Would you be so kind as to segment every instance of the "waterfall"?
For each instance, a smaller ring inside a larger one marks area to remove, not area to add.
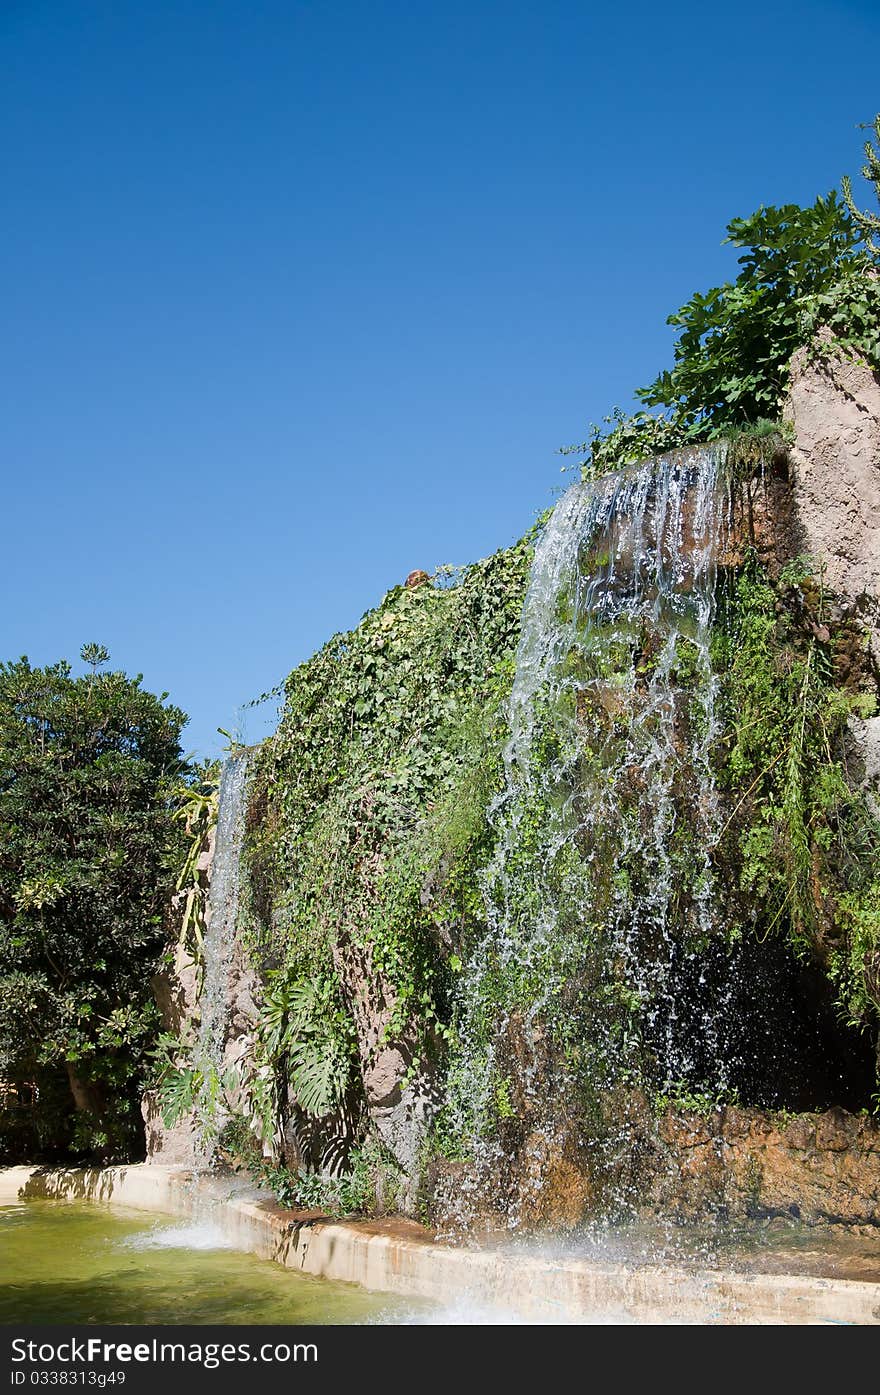
[[[230,981],[232,972],[239,899],[240,863],[246,806],[248,751],[238,750],[227,759],[222,769],[218,797],[218,811],[204,940],[204,977],[199,1001],[200,1017],[196,1059],[203,1082],[202,1091],[205,1118],[214,1113],[223,1079],[231,1024]],[[209,1161],[213,1149],[211,1139],[203,1140],[204,1161]]]
[[[484,1156],[499,1161],[503,1119],[516,1111],[534,1121],[567,1112],[566,1080],[596,1098],[639,1069],[659,1089],[711,1068],[723,1072],[711,1011],[695,1027],[683,1000],[689,962],[717,931],[711,853],[719,832],[719,803],[712,771],[718,689],[710,654],[717,562],[726,522],[722,445],[676,452],[570,488],[557,505],[537,545],[524,610],[509,709],[503,788],[490,809],[497,849],[482,878],[489,929],[462,976],[450,1106],[457,1130]]]

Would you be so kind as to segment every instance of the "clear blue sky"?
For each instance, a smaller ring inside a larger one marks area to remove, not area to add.
[[[809,201],[861,166],[861,123],[880,107],[880,7],[875,0],[627,3],[230,0],[0,0],[2,187],[3,580],[0,657],[52,661],[94,639],[193,714],[187,745],[207,754],[221,747],[214,731],[337,630],[348,627],[411,569],[479,558],[519,536],[561,485],[556,446],[575,439],[670,359],[666,316],[690,295],[735,271],[734,252],[721,246],[726,220],[768,202]],[[263,715],[248,714],[245,736],[263,735]]]

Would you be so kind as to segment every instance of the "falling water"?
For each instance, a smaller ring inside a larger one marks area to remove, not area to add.
[[[711,1020],[702,1021],[698,1032],[682,1013],[681,966],[716,931],[711,851],[718,834],[719,811],[711,758],[718,733],[717,686],[710,654],[718,550],[726,520],[720,474],[725,452],[720,446],[677,452],[569,489],[554,511],[537,546],[524,611],[509,711],[504,787],[490,811],[497,836],[496,853],[483,878],[489,928],[463,978],[459,1015],[460,1058],[452,1076],[453,1109],[461,1134],[498,1155],[498,1117],[552,1112],[552,1095],[563,1114],[566,1078],[598,1094],[646,1064],[656,1087],[691,1078],[711,1061],[720,1069]]]
[[[218,811],[204,942],[204,978],[199,1002],[200,1020],[196,1059],[203,1082],[202,1114],[207,1118],[214,1114],[223,1079],[226,1053],[231,1028],[230,978],[232,970],[239,899],[240,865],[246,803],[248,752],[240,749],[228,758],[222,769],[218,798]],[[210,1137],[203,1138],[202,1163],[209,1161],[213,1149]]]

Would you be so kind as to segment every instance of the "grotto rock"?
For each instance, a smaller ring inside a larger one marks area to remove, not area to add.
[[[852,750],[847,763],[850,777],[855,785],[860,788],[876,816],[880,817],[880,715],[864,719],[851,716],[849,724],[852,740]]]
[[[794,427],[796,443],[790,454],[794,504],[804,550],[823,564],[826,585],[849,604],[867,631],[869,652],[875,666],[880,662],[880,379],[862,360],[832,355],[816,362],[802,349],[792,359],[790,395],[787,411]],[[880,813],[880,717],[852,718],[849,723],[850,737],[847,764],[852,785],[860,789],[876,812]],[[826,344],[834,343],[829,330],[820,335]]]
[[[869,629],[875,660],[880,652],[880,431],[880,378],[861,360],[830,353],[818,361],[803,349],[792,359],[790,395],[787,411],[795,431],[795,444],[790,455],[795,508],[802,533],[803,549],[824,565],[824,581],[831,590],[851,601]],[[826,346],[834,343],[829,331],[821,333]]]
[[[873,1120],[835,1107],[823,1113],[788,1115],[743,1108],[728,1108],[706,1115],[670,1109],[657,1123],[658,1144],[642,1194],[648,1210],[690,1221],[713,1211],[733,1218],[795,1216],[810,1224],[880,1225],[880,1130]]]
[[[399,1103],[401,1096],[401,1087],[407,1073],[407,1062],[401,1049],[395,1046],[381,1050],[372,1065],[365,1071],[363,1081],[368,1102],[373,1107],[387,1107]]]
[[[377,1134],[405,1174],[412,1194],[403,1199],[406,1206],[412,1201],[417,1182],[418,1160],[428,1121],[437,1104],[435,1085],[430,1067],[423,1059],[417,1070],[413,1070],[416,1040],[413,1029],[394,1032],[396,997],[392,983],[375,962],[371,947],[355,936],[340,936],[333,948],[334,962],[352,1012],[362,1081],[370,1120]]]
[[[146,1091],[142,1097],[141,1112],[144,1123],[146,1142],[146,1162],[155,1164],[192,1167],[196,1165],[198,1142],[191,1119],[188,1115],[169,1128],[163,1121],[156,1091]]]

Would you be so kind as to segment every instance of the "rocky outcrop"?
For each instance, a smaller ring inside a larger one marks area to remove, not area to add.
[[[827,351],[819,355],[801,349],[793,358],[787,414],[795,432],[795,444],[790,454],[794,506],[802,550],[822,564],[824,583],[850,606],[867,631],[869,653],[874,665],[880,665],[880,378],[863,360],[834,352],[831,332],[823,331],[819,338]],[[852,781],[880,813],[880,715],[850,720],[851,746],[847,761]]]
[[[146,1143],[146,1163],[150,1164],[195,1167],[198,1149],[198,1139],[189,1115],[171,1127],[164,1122],[159,1101],[155,1091],[146,1091],[142,1097],[141,1112],[144,1123]]]
[[[816,1114],[785,1115],[729,1107],[710,1115],[671,1111],[659,1121],[653,1176],[644,1193],[647,1207],[686,1221],[712,1212],[733,1218],[789,1215],[809,1222],[880,1226],[880,1128],[867,1117],[836,1109]]]
[[[569,1231],[603,1216],[624,1213],[685,1223],[713,1218],[740,1221],[780,1216],[798,1219],[807,1224],[867,1227],[880,1236],[880,1126],[867,1116],[838,1109],[794,1114],[731,1106],[707,1113],[671,1108],[656,1118],[648,1100],[640,1091],[622,1092],[613,1102],[616,1133],[606,1139],[597,1177],[590,1148],[559,1120],[555,1134],[537,1131],[521,1142],[509,1131],[494,1165],[464,1196],[461,1164],[435,1161],[431,1182],[440,1232],[448,1235],[509,1229],[511,1222],[524,1230]]]
[[[850,717],[849,728],[852,739],[852,752],[847,766],[853,782],[862,792],[875,816],[880,818],[880,715],[867,718]]]
[[[366,1104],[370,1119],[380,1138],[402,1169],[411,1189],[416,1185],[418,1157],[429,1118],[436,1106],[430,1072],[424,1064],[415,1062],[415,1032],[395,1032],[393,1028],[396,1000],[394,989],[388,978],[376,966],[370,947],[350,937],[339,940],[334,948],[334,961],[352,1010]]]
[[[197,964],[183,943],[176,944],[172,965],[153,976],[151,988],[162,1018],[163,1030],[178,1037],[185,1035],[188,1024],[197,1024],[198,1018],[199,975]],[[187,1116],[171,1127],[164,1122],[157,1092],[148,1089],[142,1097],[141,1108],[145,1131],[147,1163],[170,1165],[195,1166],[198,1150],[198,1139],[192,1118]],[[205,887],[209,884],[214,837],[200,858],[197,869]],[[177,897],[171,904],[171,924],[182,913],[182,897]]]
[[[793,358],[788,413],[796,436],[791,458],[794,501],[806,551],[824,566],[824,578],[828,588],[852,601],[871,630],[876,654],[880,605],[880,380],[864,361],[834,353],[832,337],[825,331],[824,342],[830,351],[820,357],[801,349]]]

